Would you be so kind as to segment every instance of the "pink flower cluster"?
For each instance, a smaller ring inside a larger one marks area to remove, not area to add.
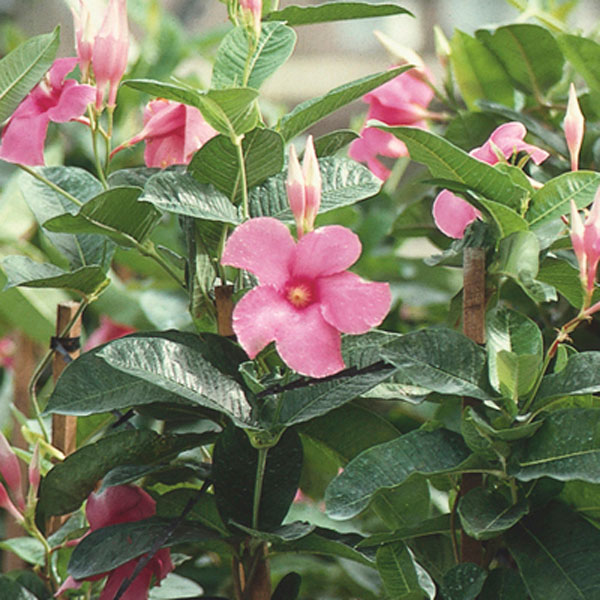
[[[100,494],[92,493],[88,498],[85,511],[91,532],[107,526],[147,519],[156,513],[155,502],[149,494],[139,487],[128,485],[110,487]],[[174,569],[169,549],[161,549],[151,559],[127,589],[126,593],[121,596],[122,600],[147,600],[152,577],[159,583]],[[90,577],[88,581],[96,581],[109,575],[99,600],[113,600],[122,583],[132,575],[140,558],[136,558],[109,572]],[[82,584],[69,575],[55,595],[58,596],[68,589],[78,589]]]
[[[483,146],[475,148],[470,151],[470,155],[492,166],[502,160],[508,160],[519,152],[525,152],[536,164],[540,164],[549,157],[549,153],[538,147],[524,142],[524,138],[527,132],[525,127],[519,122],[510,122],[501,125],[494,130]],[[481,217],[481,213],[467,202],[458,196],[447,190],[442,190],[437,196],[433,205],[433,213],[435,224],[445,235],[458,239],[463,237],[466,227],[476,219]]]
[[[434,96],[434,92],[428,83],[429,75],[425,70],[411,69],[403,73],[364,96],[363,100],[369,104],[366,120],[375,119],[391,126],[408,125],[427,129],[426,119],[429,113],[427,109]],[[352,142],[349,149],[349,156],[358,161],[367,163],[370,170],[383,181],[389,177],[390,171],[376,156],[384,156],[394,158],[409,155],[405,144],[392,134],[366,125],[360,132],[360,137]]]
[[[571,226],[570,235],[574,252],[578,261],[580,272],[580,279],[589,301],[594,289],[598,264],[600,260],[600,187],[596,193],[590,212],[583,223],[573,199],[571,202]]]

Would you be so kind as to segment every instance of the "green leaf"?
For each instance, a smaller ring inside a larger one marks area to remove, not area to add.
[[[517,398],[526,395],[531,389],[536,380],[543,361],[543,343],[541,331],[533,321],[524,315],[507,308],[501,307],[488,313],[486,319],[486,343],[490,381],[494,388],[509,398]]]
[[[321,203],[319,214],[325,213],[337,208],[354,204],[359,201],[373,196],[378,193],[381,187],[381,181],[377,178],[364,166],[350,159],[339,157],[326,157],[318,160],[322,179],[322,188]],[[250,217],[271,216],[286,222],[294,223],[294,218],[290,208],[285,185],[287,174],[283,172],[268,179],[262,184],[250,190],[249,199]]]
[[[507,106],[514,106],[514,91],[506,72],[494,54],[479,40],[459,30],[455,30],[450,43],[451,47],[450,59],[455,76],[462,95],[469,109],[474,110],[478,109],[476,102],[482,99],[493,100]]]
[[[9,600],[39,600],[35,595],[26,588],[5,575],[1,575],[0,578],[0,596]]]
[[[577,353],[569,358],[566,365],[561,371],[547,375],[543,378],[532,408],[535,412],[555,399],[566,396],[581,395],[600,392],[600,352],[596,351]]]
[[[137,200],[143,191],[137,187],[116,187],[108,190],[88,201],[76,215],[67,214],[53,218],[42,224],[48,231],[72,233],[94,233],[107,236],[119,244],[128,247],[133,247],[138,243],[143,242],[158,223],[162,215],[151,204]]]
[[[600,174],[595,172],[583,171],[562,174],[552,179],[541,188],[533,194],[525,217],[533,231],[548,222],[570,213],[570,202],[572,199],[580,210],[592,203],[595,194],[600,184]]]
[[[122,523],[97,529],[86,535],[76,547],[71,556],[67,569],[68,573],[76,579],[83,579],[110,571],[125,563],[150,551],[155,544],[157,540],[173,529],[178,520],[152,518],[138,521]],[[214,540],[216,534],[197,523],[185,522],[175,528],[162,547],[167,547],[184,543],[195,543],[207,540]]]
[[[262,21],[284,21],[291,26],[295,26],[336,21],[377,17],[404,14],[414,16],[410,11],[394,4],[370,4],[362,2],[330,2],[312,6],[287,6],[283,9],[271,12],[264,17]]]
[[[546,257],[540,268],[537,278],[540,281],[553,285],[558,291],[572,306],[578,309],[583,306],[583,292],[578,270],[565,261],[548,257]],[[600,300],[599,298],[594,297],[593,302]]]
[[[489,572],[478,600],[528,600],[529,597],[526,589],[519,575],[515,570],[507,568],[495,568]]]
[[[420,537],[439,534],[449,535],[451,531],[450,518],[450,514],[446,513],[423,521],[415,525],[408,525],[390,533],[379,533],[370,536],[355,546],[358,548],[364,548],[376,546],[392,542],[408,540]]]
[[[470,421],[486,438],[490,438],[501,441],[510,442],[530,437],[542,426],[543,420],[538,420],[527,423],[523,423],[513,422],[510,426],[503,428],[497,428],[493,426],[472,407],[467,407],[464,412],[464,420]]]
[[[236,27],[225,36],[218,49],[216,54],[211,82],[211,89],[225,89],[237,86],[246,86],[255,89],[259,89],[266,79],[285,63],[293,51],[296,41],[296,34],[293,29],[280,22],[264,23],[254,52],[248,57],[252,42],[243,26]]]
[[[39,35],[26,41],[11,52],[0,61],[0,124],[10,116],[29,92],[39,81],[49,69],[58,50],[60,28],[56,27],[52,33]]]
[[[570,481],[565,483],[560,495],[560,500],[566,503],[572,508],[583,515],[597,522],[600,520],[600,484],[594,484],[582,481]]]
[[[302,577],[296,572],[288,572],[279,582],[272,595],[271,600],[297,600],[300,590]]]
[[[245,354],[232,342],[220,336],[205,334],[201,336],[179,332],[172,332],[168,337],[159,335],[133,336],[114,340],[96,354],[104,359],[110,366],[187,399],[200,406],[225,413],[242,427],[252,426],[255,422],[252,407],[240,382],[236,366],[246,359]]]
[[[579,480],[600,484],[600,473],[597,467],[600,456],[600,409],[572,408],[550,413],[534,436],[524,441],[515,453],[509,472],[521,481],[529,481],[546,476],[561,481]]]
[[[383,546],[377,550],[376,559],[376,564],[388,597],[395,600],[421,600],[425,597],[433,600],[436,593],[436,587],[432,580],[423,568],[418,564],[409,548],[404,543],[396,543]]]
[[[526,587],[532,600],[585,600],[598,597],[600,593],[600,571],[596,567],[600,558],[600,531],[584,519],[578,516],[563,505],[553,503],[546,508],[525,519],[505,535],[508,549],[516,562]]]
[[[459,499],[458,510],[462,527],[468,536],[478,540],[484,540],[491,539],[500,535],[518,523],[528,512],[527,502],[522,501],[513,505],[505,497],[498,493],[489,491],[482,488],[475,488]]]
[[[195,178],[188,174],[171,171],[162,171],[151,177],[146,186],[141,200],[152,204],[159,209],[177,214],[210,221],[223,222],[236,225],[240,222],[237,210],[225,195],[212,186],[199,183]]]
[[[130,79],[122,82],[122,84],[136,90],[154,97],[158,97],[166,99],[201,108],[201,103],[199,96],[206,93],[191,87],[169,83],[148,79]]]
[[[459,471],[461,465],[471,456],[460,435],[442,429],[432,431],[416,430],[389,442],[375,446],[361,453],[348,464],[343,472],[331,482],[326,492],[327,514],[332,518],[341,520],[350,518],[357,515],[366,508],[373,497],[382,489],[390,489],[400,485],[413,474],[420,473],[428,475]]]
[[[196,447],[201,436],[196,434],[174,435],[160,435],[150,430],[128,430],[108,435],[95,443],[80,448],[50,470],[41,481],[37,513],[43,520],[53,515],[62,515],[78,509],[82,503],[94,489],[98,481],[111,469],[120,465],[134,465],[147,464],[167,459],[184,450]]]
[[[326,134],[320,137],[315,139],[314,143],[317,156],[323,157],[333,155],[359,137],[359,136],[354,130],[338,130]]]
[[[556,40],[546,28],[537,25],[521,23],[497,28],[493,33],[487,30],[477,30],[476,35],[499,59],[515,86],[523,92],[535,95],[538,100],[554,85],[560,81],[563,74],[564,57]]]
[[[15,537],[0,541],[0,549],[7,552],[12,552],[26,562],[40,567],[45,564],[45,550],[43,545],[39,540],[29,537]]]
[[[251,528],[232,521],[231,522],[235,529],[238,529],[248,534],[253,538],[272,544],[297,540],[305,537],[315,530],[315,525],[307,522],[296,521],[281,525],[267,532]]]
[[[392,133],[407,145],[411,159],[424,164],[428,167],[433,177],[451,180],[465,186],[473,191],[510,208],[519,213],[524,209],[522,205],[528,194],[527,190],[515,184],[510,175],[470,156],[465,152],[438,135],[428,131],[412,127],[390,127],[377,125],[379,129]]]
[[[231,424],[218,437],[213,453],[212,477],[214,485],[217,507],[223,521],[227,524],[231,521],[251,528],[253,519],[253,503],[256,481],[259,451],[253,448],[245,432]],[[287,429],[277,444],[267,450],[266,463],[259,509],[257,528],[264,531],[271,531],[279,526],[287,513],[297,491],[302,464],[302,446],[299,436],[294,430]]]
[[[148,600],[193,600],[202,596],[204,591],[202,587],[196,582],[191,579],[181,576],[171,571],[161,582],[159,586],[152,587],[149,591]]]
[[[557,40],[566,57],[576,70],[585,80],[588,86],[597,92],[600,92],[600,44],[588,37],[579,36],[565,33],[557,34]]]
[[[6,289],[16,286],[21,286],[39,288],[58,288],[74,290],[84,295],[91,294],[99,289],[107,279],[103,269],[99,266],[84,266],[69,273],[50,263],[38,263],[24,256],[9,256],[2,260],[2,267],[7,277]]]
[[[476,600],[479,596],[488,573],[478,565],[471,563],[462,563],[457,565],[445,573],[442,583],[443,596],[444,600]]]
[[[283,116],[279,122],[278,129],[286,142],[298,135],[325,117],[397,76],[411,67],[405,66],[368,76],[342,85],[333,89],[321,96],[305,101],[298,105],[289,113]]]
[[[399,369],[395,379],[444,394],[465,395],[482,400],[492,399],[495,395],[488,382],[485,351],[461,333],[446,329],[426,329],[401,336],[381,349],[381,357]]]
[[[499,230],[500,238],[504,238],[517,231],[526,231],[529,227],[527,221],[511,208],[497,202],[484,198],[479,197],[477,200],[483,207],[491,215]]]
[[[240,202],[242,195],[240,169],[237,149],[228,137],[219,135],[207,142],[194,156],[188,167],[188,172],[195,177],[199,182],[213,184],[216,188],[224,193],[233,201]],[[281,172],[284,165],[284,146],[282,137],[275,131],[261,128],[257,128],[245,135],[242,141],[242,149],[246,174],[246,181],[248,189],[262,183],[268,178]]]

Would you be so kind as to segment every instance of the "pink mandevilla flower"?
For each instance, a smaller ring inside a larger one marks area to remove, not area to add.
[[[86,516],[90,525],[90,531],[117,524],[137,521],[149,518],[155,514],[155,501],[141,488],[129,485],[110,487],[100,494],[92,493],[88,498],[86,506]],[[152,558],[135,579],[121,598],[125,600],[140,600],[147,599],[152,576],[154,575],[158,584],[163,579],[174,569],[168,549],[161,549]],[[124,580],[130,577],[135,569],[139,559],[136,558],[116,568],[108,573],[108,578],[99,600],[112,600],[116,594]],[[82,583],[69,576],[54,596],[58,596],[68,589],[78,589]],[[105,577],[107,573],[87,578],[91,581]]]
[[[426,81],[429,75],[426,71],[412,69],[403,73],[367,94],[362,99],[369,104],[366,120],[376,119],[388,125],[395,126],[408,125],[427,129],[426,118],[428,114],[427,108],[435,94]],[[409,155],[406,146],[391,133],[381,131],[375,128],[366,126],[360,132],[360,138],[353,141],[349,150],[349,155],[356,160],[367,163],[370,170],[381,179],[387,179],[391,172],[377,159],[377,155],[395,158]]]
[[[24,99],[10,118],[3,131],[0,147],[0,159],[10,162],[33,166],[44,164],[43,149],[48,126],[51,121],[59,123],[66,122],[81,117],[94,97],[94,88],[71,79],[65,79],[66,75],[72,71],[77,62],[77,57],[57,59],[41,82]]]
[[[233,313],[233,328],[241,345],[252,359],[273,340],[281,357],[286,364],[299,373],[313,377],[324,377],[339,371],[345,367],[341,354],[341,333],[361,334],[382,322],[391,305],[391,295],[388,283],[366,282],[357,275],[345,270],[359,258],[362,247],[357,236],[347,228],[335,225],[320,228],[306,234],[296,243],[285,225],[274,218],[262,217],[250,220],[237,227],[227,242],[221,263],[250,271],[258,277],[260,285],[249,292],[237,303]]]
[[[586,220],[582,222],[581,217],[573,200],[571,200],[571,229],[570,234],[573,247],[580,269],[580,277],[583,287],[590,297],[594,289],[598,264],[600,260],[600,187],[596,192],[595,198]]]
[[[491,165],[498,163],[503,158],[508,161],[511,157],[519,152],[526,152],[535,163],[539,164],[549,157],[549,153],[540,148],[522,141],[528,130],[519,122],[510,122],[499,126],[492,133],[484,145],[469,151],[471,156]],[[442,190],[437,196],[433,205],[433,215],[436,226],[446,235],[457,239],[462,238],[468,225],[481,216],[479,211],[463,199],[447,190]]]
[[[143,118],[144,126],[141,132],[128,141],[113,150],[112,155],[121,150],[144,140],[146,144],[144,158],[146,166],[162,168],[175,164],[188,164],[195,152],[210,139],[218,134],[204,119],[199,110],[193,107],[163,99],[158,99],[149,102],[145,109]]]
[[[575,88],[572,82],[569,89],[569,96],[567,108],[563,126],[568,149],[569,151],[572,171],[577,171],[579,163],[579,156],[583,140],[585,124],[584,117],[580,108]]]

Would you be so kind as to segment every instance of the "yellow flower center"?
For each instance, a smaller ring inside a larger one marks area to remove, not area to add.
[[[287,291],[287,299],[295,308],[304,308],[314,301],[314,293],[310,286],[305,283],[297,283],[290,286]]]

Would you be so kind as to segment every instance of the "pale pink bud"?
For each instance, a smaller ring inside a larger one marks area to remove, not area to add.
[[[587,288],[588,292],[592,291],[594,286],[598,264],[600,260],[600,187],[596,193],[592,207],[584,224],[583,244],[586,257],[587,267]]]
[[[83,81],[87,81],[89,76],[89,68],[92,60],[93,46],[96,33],[93,23],[92,16],[86,4],[80,0],[80,9],[78,14],[72,7],[76,39],[76,46],[79,63]]]
[[[6,489],[2,483],[0,483],[0,507],[5,509],[12,517],[19,522],[23,522],[24,518],[22,514],[16,507],[10,499],[6,490]]]
[[[303,227],[304,216],[306,203],[305,198],[305,187],[303,174],[294,145],[290,145],[289,150],[288,175],[286,182],[286,189],[289,204],[295,219],[298,237],[300,238],[304,232]]]
[[[563,125],[567,144],[569,151],[571,162],[571,171],[578,171],[579,156],[582,144],[584,132],[584,117],[580,108],[574,85],[571,82],[569,90],[569,96],[566,114]]]
[[[116,103],[117,88],[126,69],[129,40],[126,0],[109,0],[108,8],[101,27],[94,41],[92,61],[97,88],[96,106],[99,110],[102,106],[107,85],[109,87],[107,103],[109,107],[114,107]]]
[[[262,0],[240,0],[240,7],[242,10],[243,16],[252,28],[257,38],[260,36],[261,30],[262,6]]]
[[[574,252],[578,261],[580,269],[580,277],[585,286],[587,287],[586,264],[586,254],[584,248],[584,226],[580,215],[577,209],[575,202],[571,199],[570,235]]]
[[[29,492],[30,496],[36,497],[40,482],[40,462],[39,441],[35,446],[33,454],[29,465],[28,472],[28,478],[30,487]]]
[[[10,491],[14,494],[19,495],[21,492],[21,472],[18,459],[4,435],[0,431],[0,472]]]
[[[312,136],[309,136],[306,143],[303,161],[303,173],[305,185],[305,198],[304,231],[312,231],[314,228],[314,222],[320,206],[322,183],[320,171]]]

